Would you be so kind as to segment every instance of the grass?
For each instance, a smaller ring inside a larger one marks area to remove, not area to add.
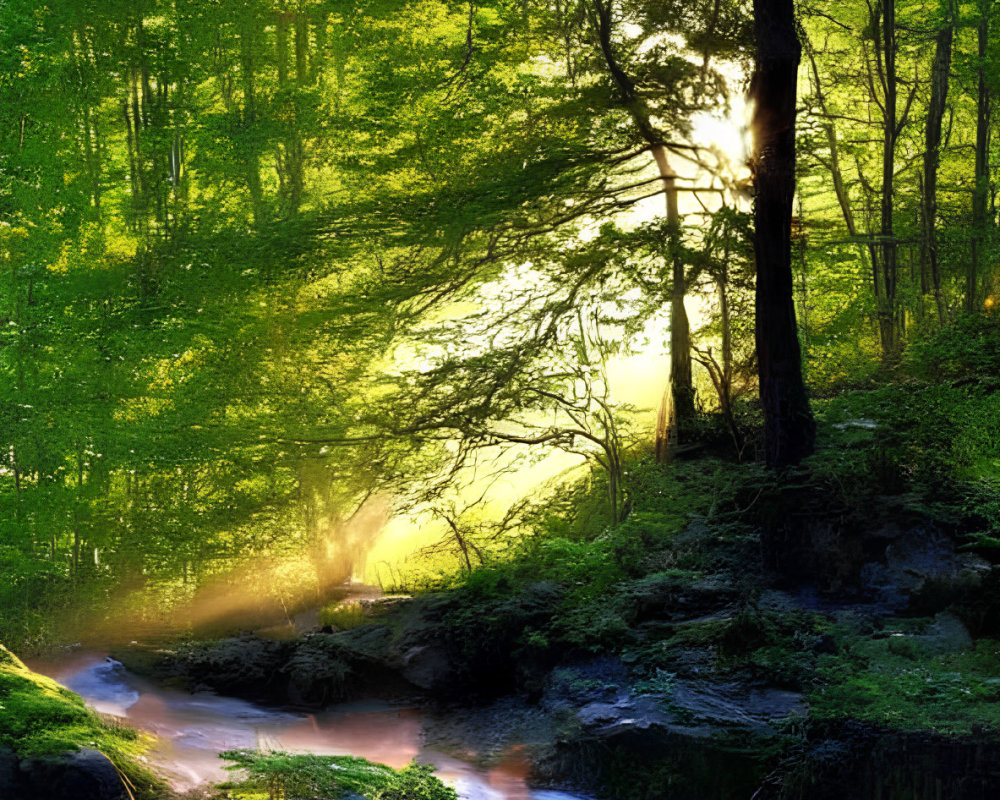
[[[367,624],[370,620],[361,603],[357,601],[339,601],[326,606],[319,611],[318,620],[322,626],[331,626],[336,630],[347,630]]]

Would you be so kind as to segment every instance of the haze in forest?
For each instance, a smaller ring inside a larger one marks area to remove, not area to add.
[[[325,604],[329,589],[352,577],[396,592],[455,579],[525,543],[549,504],[583,476],[608,499],[586,510],[598,527],[624,521],[634,500],[630,463],[680,452],[703,438],[727,458],[798,461],[812,445],[772,452],[761,437],[758,371],[777,361],[758,359],[750,138],[755,43],[751,9],[741,2],[552,4],[324,2],[30,4],[16,0],[2,10],[0,82],[0,290],[3,465],[0,470],[1,639],[26,645],[120,609],[142,626],[212,617],[216,595],[248,595],[271,606]],[[792,298],[801,348],[781,333],[815,401],[871,381],[899,362],[907,345],[990,303],[997,292],[991,137],[996,44],[985,5],[823,3],[800,6],[796,192],[791,231]]]

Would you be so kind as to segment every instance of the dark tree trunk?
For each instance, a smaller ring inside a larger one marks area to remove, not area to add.
[[[937,34],[925,136],[925,149],[923,171],[923,188],[924,192],[922,265],[928,267],[939,320],[942,325],[945,321],[945,312],[942,292],[937,239],[937,182],[942,136],[942,124],[948,95],[954,33],[954,0],[945,0],[948,16],[946,23]]]
[[[765,449],[768,466],[777,468],[796,464],[814,451],[815,425],[803,380],[794,304],[791,262],[791,222],[795,184],[795,137],[797,70],[800,57],[793,0],[754,0],[756,49],[756,67],[751,89],[755,105],[752,123],[755,202],[756,308],[756,338],[759,364],[760,394],[765,423]]]
[[[897,265],[898,254],[894,223],[894,199],[895,155],[898,136],[897,115],[897,104],[898,94],[896,60],[897,54],[895,0],[882,0],[882,78],[884,86],[883,156],[882,164],[883,170],[880,209],[881,213],[880,254],[882,273],[882,294],[878,303],[878,318],[883,355],[888,360],[895,359],[899,348],[896,323]]]

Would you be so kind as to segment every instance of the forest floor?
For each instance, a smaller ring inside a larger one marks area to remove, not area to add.
[[[610,527],[593,512],[603,494],[598,480],[565,486],[513,553],[434,591],[370,605],[365,615],[344,616],[342,630],[327,628],[287,642],[252,636],[125,649],[116,655],[134,672],[170,684],[299,708],[317,708],[360,697],[419,700],[432,721],[427,733],[442,750],[473,751],[487,763],[516,745],[528,752],[535,782],[626,800],[671,798],[981,798],[1000,792],[1000,603],[996,565],[1000,552],[1000,399],[994,362],[979,352],[965,365],[952,347],[932,365],[938,374],[899,376],[878,388],[862,387],[816,402],[820,448],[801,468],[778,475],[709,451],[664,467],[639,457],[630,466],[631,511],[623,523]]]
[[[632,465],[632,509],[625,523],[600,527],[574,510],[599,501],[600,486],[568,488],[544,526],[514,557],[474,571],[451,588],[373,606],[347,629],[313,633],[289,642],[247,635],[215,642],[190,642],[166,651],[135,648],[117,655],[132,669],[168,682],[271,702],[315,707],[363,696],[419,697],[448,720],[430,731],[442,747],[498,758],[514,743],[529,749],[535,780],[615,798],[854,797],[988,797],[1000,784],[1000,605],[994,561],[992,459],[971,446],[979,432],[938,426],[948,419],[995,419],[999,402],[992,391],[905,382],[888,388],[850,392],[818,404],[821,446],[817,455],[796,471],[777,477],[756,465],[705,456],[663,467],[642,459]]]

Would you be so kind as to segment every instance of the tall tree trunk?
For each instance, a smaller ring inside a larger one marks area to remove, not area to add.
[[[663,136],[651,120],[648,107],[637,93],[635,84],[616,59],[613,46],[613,0],[593,0],[589,12],[608,71],[642,139],[648,143],[656,161],[666,194],[668,226],[672,261],[671,328],[671,388],[672,404],[669,410],[666,404],[661,408],[661,419],[666,421],[666,428],[657,423],[657,455],[668,453],[667,440],[675,440],[676,426],[670,429],[671,422],[689,420],[694,416],[694,393],[692,385],[690,327],[684,304],[686,285],[683,262],[679,257],[680,221],[677,198],[676,174],[669,164]]]
[[[292,54],[290,40],[293,34],[295,68],[294,85],[305,87],[308,82],[306,54],[308,31],[304,14],[287,11],[279,11],[277,33],[277,56],[280,88],[284,90],[281,101],[286,105],[284,116],[288,117],[285,135],[276,148],[276,165],[279,181],[279,192],[285,217],[292,217],[298,213],[304,190],[304,145],[298,121],[298,97],[292,92],[293,78],[289,69]]]
[[[309,41],[309,33],[308,18],[301,9],[295,14],[295,48],[296,80],[299,86],[306,86],[309,80],[308,64],[307,60]]]
[[[670,342],[671,362],[670,386],[673,397],[673,422],[681,427],[695,416],[692,371],[690,323],[685,307],[686,287],[685,265],[680,253],[681,223],[675,173],[668,161],[666,149],[660,145],[652,149],[664,188],[666,204],[669,254],[672,275],[671,292]]]
[[[948,16],[944,25],[937,34],[925,135],[925,148],[923,170],[923,210],[922,219],[923,233],[921,253],[922,274],[929,272],[931,283],[940,324],[945,323],[945,311],[942,293],[937,236],[937,183],[942,137],[942,126],[949,88],[955,21],[955,0],[946,0],[943,4]]]
[[[315,44],[309,58],[309,82],[315,85],[321,82],[327,54],[328,22],[326,14],[321,11],[316,16],[313,26]]]
[[[986,60],[988,52],[992,0],[979,0],[978,47],[978,108],[975,162],[975,186],[973,198],[971,256],[967,272],[965,306],[966,311],[971,312],[976,308],[979,282],[984,245],[989,194],[989,149],[991,114],[991,93],[986,73]]]
[[[283,8],[277,12],[276,37],[276,58],[279,86],[285,87],[288,82],[289,29],[290,13]]]
[[[752,124],[753,142],[752,161],[755,193],[756,329],[761,400],[765,423],[765,452],[768,465],[775,468],[796,464],[814,451],[815,425],[803,379],[794,305],[791,260],[791,222],[795,184],[795,137],[797,70],[800,58],[793,0],[754,0],[756,52],[756,66],[751,88],[754,105]]]
[[[897,260],[898,256],[894,225],[894,198],[895,156],[898,133],[897,122],[897,103],[898,93],[896,61],[897,54],[895,0],[882,0],[881,41],[881,75],[884,97],[882,182],[880,202],[880,257],[882,277],[882,292],[877,309],[883,356],[891,360],[897,355],[899,342],[897,335],[896,318]]]

